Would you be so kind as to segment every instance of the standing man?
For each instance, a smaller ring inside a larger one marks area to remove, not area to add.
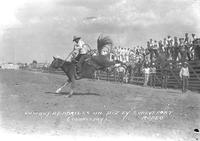
[[[181,60],[184,61],[186,60],[186,51],[184,42],[184,38],[179,38],[179,48],[181,56]]]
[[[200,60],[200,43],[199,45],[194,42],[196,41],[197,43],[198,39],[197,39],[195,34],[192,34],[192,44],[194,52],[194,59],[196,60]]]
[[[172,53],[171,55],[172,51],[172,43],[173,41],[170,35],[169,35],[167,39],[167,50],[168,58],[170,61],[172,57]]]
[[[165,55],[168,56],[167,49],[167,40],[168,39],[164,38],[163,43],[163,47]]]
[[[188,78],[190,77],[189,72],[188,63],[186,62],[184,62],[182,67],[181,68],[180,73],[179,74],[182,81],[182,92],[185,93],[187,91],[188,87]]]
[[[169,74],[169,70],[166,68],[165,67],[162,71],[162,88],[167,89],[168,82]]]
[[[186,53],[188,60],[191,60],[191,54],[189,53],[191,53],[190,49],[191,51],[190,46],[188,33],[185,33],[185,37],[184,41],[186,52]]]
[[[174,52],[173,59],[175,61],[177,61],[178,55],[178,53],[180,52],[179,49],[178,45],[179,47],[178,39],[175,35],[174,40],[174,45],[173,43],[174,48]]]
[[[158,54],[158,52],[159,46],[157,41],[155,40],[154,39],[153,51],[154,55],[154,59],[157,58]]]
[[[152,39],[150,39],[149,44],[150,58],[151,64],[153,60],[153,48],[154,44]]]
[[[144,86],[147,86],[149,80],[150,70],[149,64],[146,64],[145,68],[143,70],[145,77]]]
[[[152,63],[150,70],[150,86],[154,88],[155,88],[156,80],[156,70],[155,63]]]

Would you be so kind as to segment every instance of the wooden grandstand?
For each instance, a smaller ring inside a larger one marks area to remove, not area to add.
[[[189,61],[189,70],[190,74],[189,83],[189,89],[193,91],[197,91],[200,92],[200,61],[198,60],[194,61]],[[182,85],[181,82],[179,75],[180,68],[176,67],[172,67],[174,68],[169,68],[168,72],[168,80],[167,87],[169,88],[180,89]],[[112,73],[101,72],[98,76],[99,80],[111,81],[116,82],[120,80],[119,75],[120,74]],[[129,80],[129,84],[143,85],[144,83],[144,76],[132,76]],[[160,70],[158,68],[156,75],[156,85],[157,87],[161,87],[162,85],[162,74]],[[50,71],[50,73],[60,74],[64,75],[64,71],[63,73],[61,70],[58,70],[54,71]],[[173,65],[177,65],[179,63],[177,63]]]

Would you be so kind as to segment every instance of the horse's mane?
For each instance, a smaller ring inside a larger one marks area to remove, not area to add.
[[[98,37],[97,42],[97,46],[98,52],[101,56],[101,52],[104,46],[107,45],[113,45],[113,41],[111,40],[109,36],[105,36],[105,38],[102,34]]]

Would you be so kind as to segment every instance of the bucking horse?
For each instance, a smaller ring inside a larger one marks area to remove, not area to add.
[[[100,70],[104,71],[108,68],[110,67],[114,67],[116,63],[117,64],[122,63],[122,62],[117,60],[113,61],[110,61],[108,56],[104,55],[101,55],[101,50],[102,50],[104,46],[111,45],[114,43],[112,41],[108,36],[104,37],[102,35],[97,39],[97,43],[98,55],[94,56],[90,54],[87,55],[87,57],[84,57],[84,60],[82,64],[81,63],[82,67],[80,74],[81,75],[81,79],[86,78],[93,78],[94,72],[98,70]],[[63,88],[68,85],[71,84],[69,95],[65,96],[67,97],[71,97],[73,94],[75,86],[75,81],[80,79],[75,78],[76,74],[76,63],[78,62],[71,60],[73,61],[67,61],[59,58],[53,57],[53,60],[50,66],[50,68],[58,69],[59,67],[67,75],[68,79],[61,87],[56,90],[56,93],[60,93]]]

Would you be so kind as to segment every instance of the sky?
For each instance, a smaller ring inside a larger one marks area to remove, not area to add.
[[[190,34],[195,33],[199,38],[200,34],[200,0],[5,0],[0,0],[0,62],[20,62],[24,63],[27,62],[29,63],[36,59],[39,62],[52,62],[52,56],[58,56],[65,58],[73,48],[73,44],[72,39],[74,35],[81,36],[84,41],[89,44],[92,48],[96,48],[96,42],[99,35],[103,34],[106,36],[110,36],[116,46],[131,48],[138,45],[142,46],[146,46],[146,41],[152,38],[156,40],[161,40],[168,35],[174,36],[183,37],[186,32]]]

